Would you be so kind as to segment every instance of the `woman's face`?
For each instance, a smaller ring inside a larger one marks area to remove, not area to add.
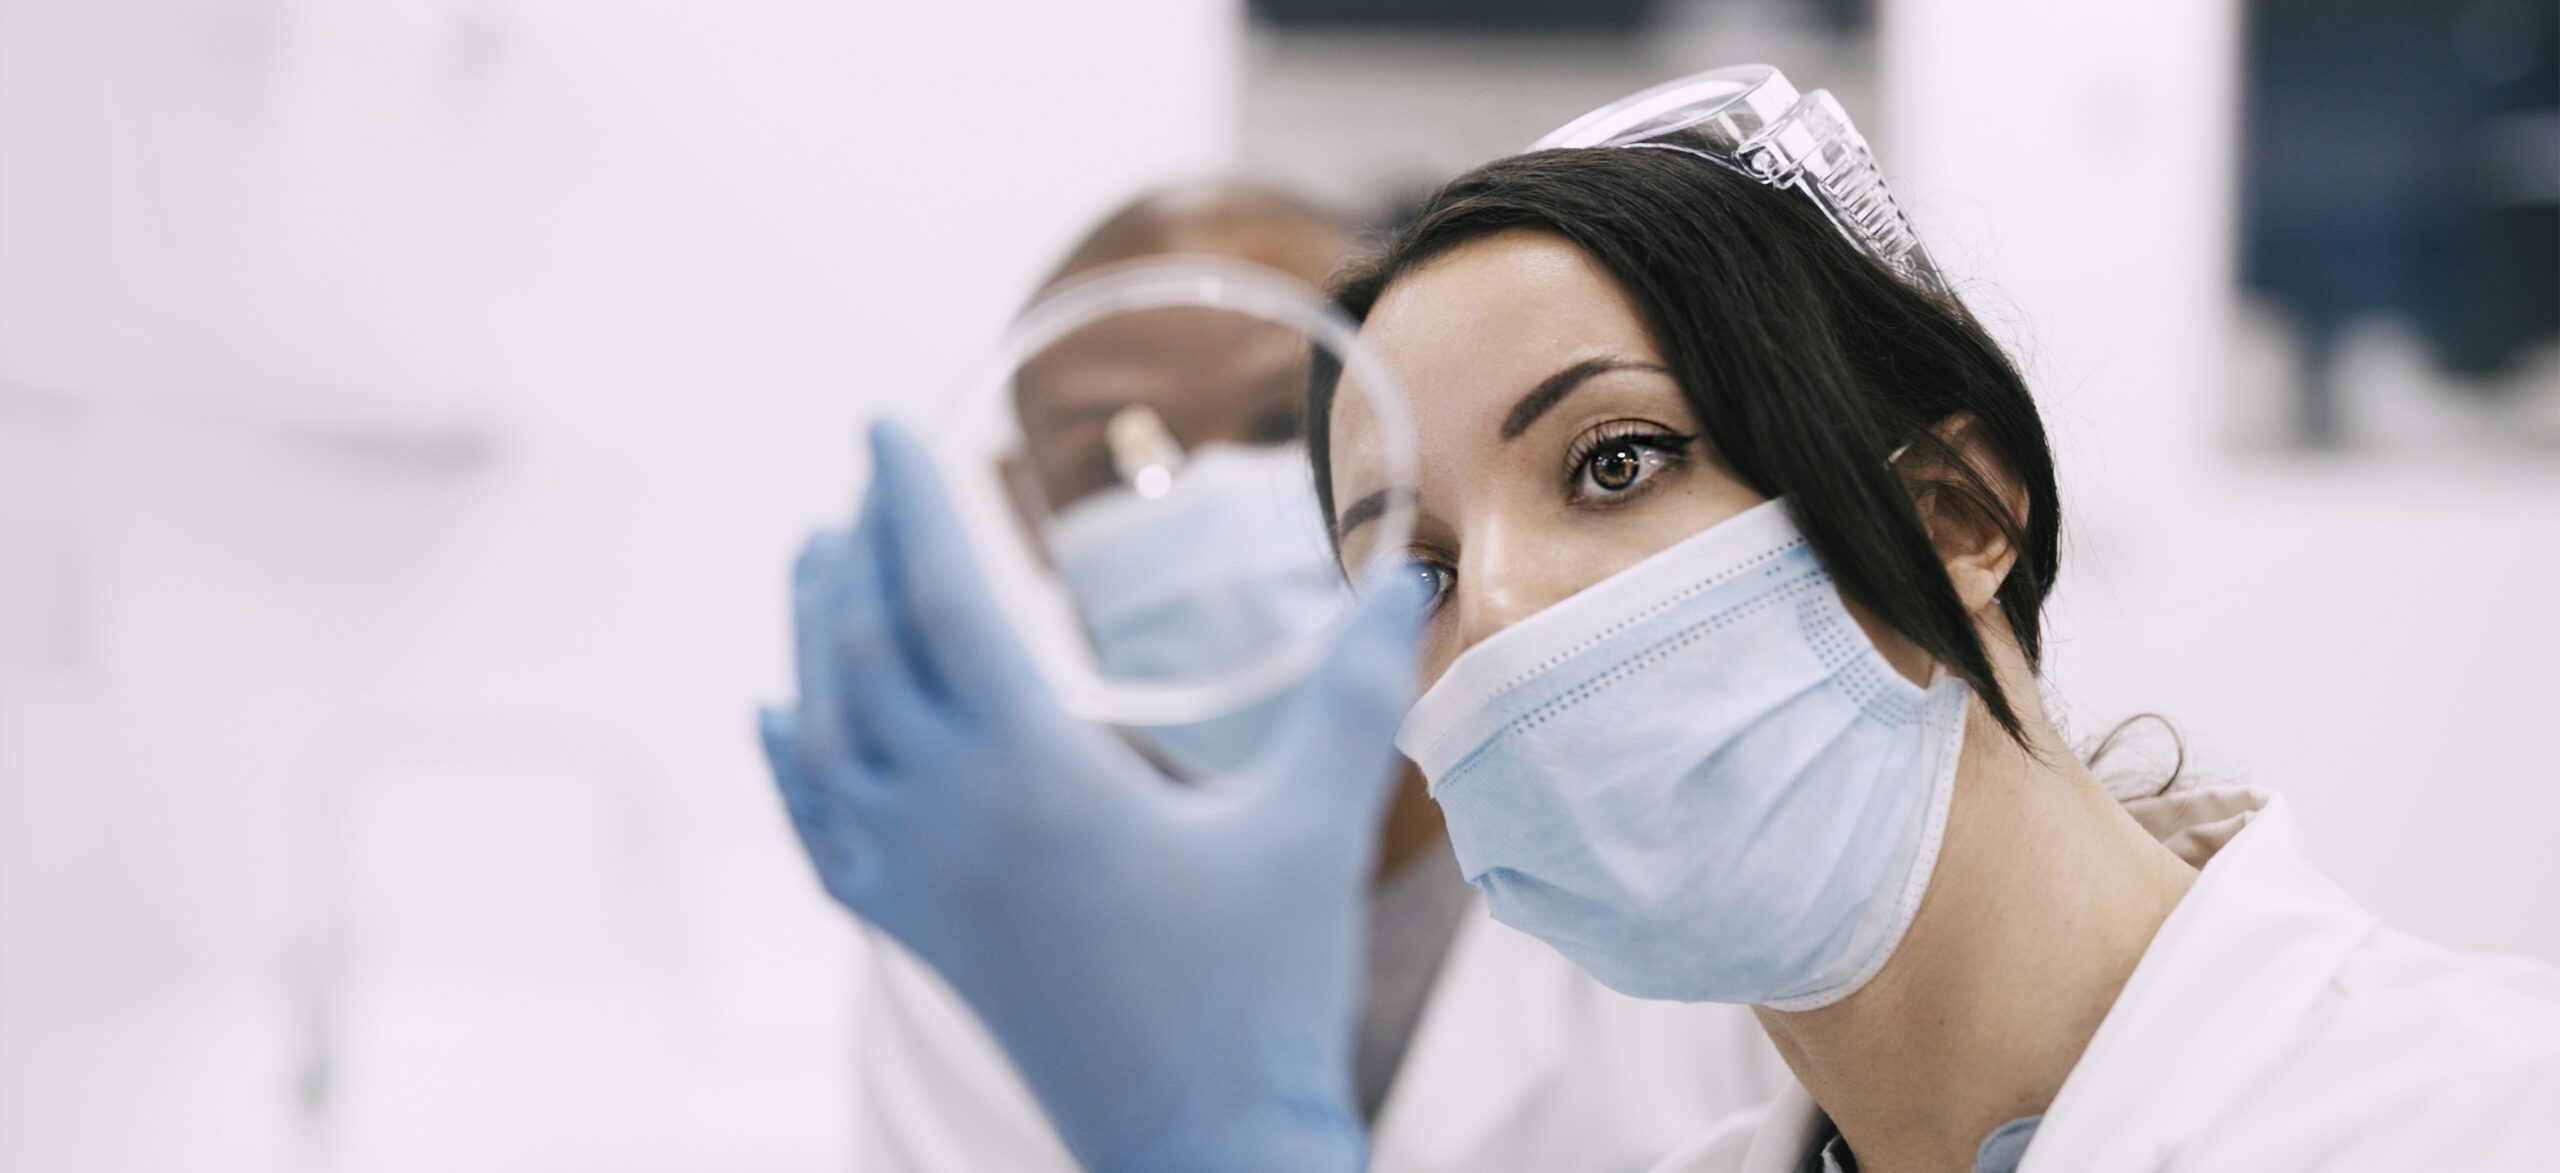
[[[1405,274],[1386,289],[1367,319],[1361,335],[1404,383],[1418,440],[1418,497],[1410,556],[1433,574],[1440,592],[1424,635],[1422,673],[1427,687],[1460,652],[1507,626],[1765,499],[1732,475],[1707,441],[1634,306],[1603,269],[1564,239],[1518,229],[1471,242]],[[1375,424],[1360,407],[1363,395],[1343,395],[1331,426],[1337,459],[1334,489],[1345,565],[1357,565],[1372,552],[1379,485],[1361,483]]]

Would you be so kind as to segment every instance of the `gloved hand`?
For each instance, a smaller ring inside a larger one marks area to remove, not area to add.
[[[1351,1051],[1367,885],[1391,771],[1393,732],[1409,699],[1422,592],[1403,581],[1368,598],[1327,662],[1299,688],[1272,748],[1236,784],[1205,790],[1176,785],[1110,732],[1061,710],[988,596],[925,455],[903,428],[874,427],[875,474],[854,532],[816,535],[794,571],[800,705],[763,714],[765,748],[795,826],[828,892],[936,968],[1001,1042],[1077,1158],[1090,1170],[1352,1171],[1365,1164],[1366,1139],[1353,1103]]]

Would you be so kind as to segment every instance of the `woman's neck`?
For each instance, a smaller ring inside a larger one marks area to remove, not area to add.
[[[1830,1007],[1791,1013],[1759,1008],[1762,1024],[1798,1079],[1831,1118],[1868,1173],[1970,1169],[1979,1140],[2004,1122],[2042,1112],[2057,1093],[2159,927],[2188,889],[2197,873],[2149,837],[2093,780],[2039,712],[2021,712],[2041,752],[2031,755],[2013,743],[1977,702],[1971,713],[1942,847],[1920,909],[1892,958],[1866,987]],[[2034,697],[2033,680],[2022,671],[2010,697]]]

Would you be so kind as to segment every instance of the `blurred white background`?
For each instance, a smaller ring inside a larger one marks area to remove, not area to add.
[[[2531,444],[2374,442],[2314,453],[2250,438],[2288,372],[2286,344],[2235,289],[2240,9],[2234,0],[2064,6],[2016,0],[1884,0],[1869,30],[1843,36],[1772,0],[1671,4],[1643,37],[1378,35],[1251,28],[1239,0],[891,4],[858,0],[0,0],[0,1170],[840,1169],[855,1130],[845,1064],[855,933],[806,876],[752,748],[752,704],[786,693],[784,568],[806,527],[842,513],[860,479],[856,423],[876,411],[922,416],[986,347],[1035,278],[1093,217],[1145,184],[1238,166],[1366,213],[1522,142],[1598,101],[1695,67],[1761,58],[1838,92],[1869,131],[1939,257],[2031,370],[2062,453],[2073,520],[2051,664],[2053,684],[2083,732],[2143,709],[2176,719],[2201,769],[2286,790],[2339,881],[2397,925],[2456,944],[2560,959],[2560,461]],[[2356,384],[2387,398],[2432,375],[2372,344]]]

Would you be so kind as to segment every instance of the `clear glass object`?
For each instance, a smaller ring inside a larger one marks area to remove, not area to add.
[[[1065,707],[1079,715],[1123,728],[1132,743],[1178,775],[1209,776],[1234,770],[1256,753],[1278,717],[1276,697],[1321,661],[1356,593],[1354,585],[1401,569],[1413,502],[1414,450],[1403,399],[1388,371],[1358,340],[1356,327],[1313,288],[1279,272],[1224,258],[1170,257],[1100,269],[1043,297],[1020,317],[932,440],[989,583]],[[1337,560],[1310,457],[1325,454],[1342,507],[1375,494],[1385,507],[1359,545],[1373,554],[1346,570]],[[1327,434],[1310,435],[1309,391],[1319,380],[1330,389]]]
[[[1941,295],[1950,291],[1885,182],[1872,151],[1838,102],[1825,90],[1801,93],[1773,66],[1752,63],[1703,72],[1646,89],[1589,112],[1537,141],[1531,150],[1578,147],[1651,147],[1684,150],[1732,167],[1768,185],[1797,191],[1813,201],[1846,237],[1910,282]]]

